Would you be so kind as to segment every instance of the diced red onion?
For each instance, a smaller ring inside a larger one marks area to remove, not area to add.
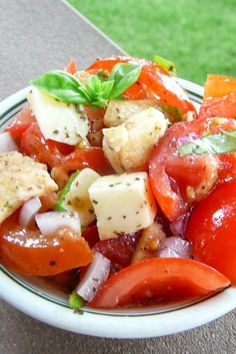
[[[38,212],[42,205],[40,199],[37,197],[33,197],[35,198],[32,198],[26,202],[24,204],[21,209],[19,217],[19,222],[20,226],[25,227],[27,227],[33,220],[36,213]]]
[[[14,140],[9,132],[5,132],[1,134],[0,135],[0,153],[6,152],[17,151],[18,149],[18,148]]]
[[[190,134],[187,136],[181,137],[178,139],[178,143],[179,145],[183,145],[190,142],[191,141],[196,140],[199,136],[196,135],[198,134],[193,133],[191,134]]]
[[[101,254],[97,252],[94,254],[94,258],[93,261],[89,266],[82,280],[77,287],[76,291],[82,298],[89,302],[93,299],[97,291],[99,286],[105,281],[106,281],[109,275],[111,262],[105,257]]]
[[[36,214],[35,216],[35,220],[42,234],[45,235],[50,234],[54,232],[59,228],[65,226],[63,227],[68,227],[70,228],[77,233],[81,233],[81,226],[80,222],[79,213],[73,212],[65,212],[51,211],[53,212],[48,212]]]
[[[157,255],[162,258],[190,258],[191,256],[191,247],[188,241],[185,240],[180,237],[167,237],[162,244],[160,249],[157,254]]]
[[[176,236],[184,236],[188,219],[189,215],[190,214],[184,214],[170,224],[170,229],[173,235]]]

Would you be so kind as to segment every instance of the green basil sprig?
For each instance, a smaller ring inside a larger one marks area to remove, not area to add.
[[[38,78],[32,81],[31,84],[46,92],[51,96],[62,102],[69,103],[91,105],[95,107],[106,107],[108,101],[115,98],[119,98],[122,93],[129,87],[136,82],[141,72],[141,66],[135,64],[118,63],[114,67],[110,75],[106,80],[102,80],[98,75],[91,75],[84,85],[75,77],[62,71],[51,71],[47,72]]]
[[[228,153],[236,150],[236,130],[232,131],[225,131],[218,133],[206,135],[203,136],[187,143],[182,145],[178,149],[178,153],[180,156],[184,156],[192,154],[197,154],[197,155],[213,153],[211,154],[219,154]]]
[[[153,59],[154,63],[158,64],[165,69],[171,73],[176,76],[177,74],[175,65],[171,61],[160,56],[154,55]]]

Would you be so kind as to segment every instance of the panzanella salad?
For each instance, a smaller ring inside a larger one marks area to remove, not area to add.
[[[97,60],[85,70],[79,70],[72,60],[65,69],[49,71],[32,81],[27,97],[27,103],[0,136],[0,258],[1,264],[23,275],[43,277],[69,294],[69,302],[72,308],[79,309],[84,306],[100,309],[157,306],[201,299],[236,284],[236,80],[222,75],[209,75],[205,87],[203,102],[198,113],[175,76],[176,70],[172,63],[156,55],[153,62],[129,57],[114,57]]]

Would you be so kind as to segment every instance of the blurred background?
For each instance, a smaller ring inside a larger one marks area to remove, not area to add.
[[[236,0],[111,0],[67,0],[71,4],[126,51],[130,55],[152,59],[154,54],[170,59],[176,66],[178,76],[202,85],[206,79],[207,73],[218,73],[236,77]]]

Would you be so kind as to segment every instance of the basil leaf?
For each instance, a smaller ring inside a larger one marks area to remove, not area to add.
[[[111,91],[113,87],[114,83],[114,81],[112,80],[108,80],[110,81],[106,81],[102,82],[101,87],[101,92],[104,98],[109,99],[110,97]]]
[[[206,135],[194,140],[187,143],[183,145],[178,148],[178,152],[180,156],[185,156],[191,154],[195,154],[199,155],[209,153],[217,154],[221,154],[231,152],[236,150],[236,130],[232,131],[212,134]]]
[[[112,90],[111,90],[109,99],[111,99],[115,98],[119,96],[129,87],[134,83],[136,82],[141,72],[141,66],[136,64],[117,63],[114,67],[109,78],[109,80],[113,80],[114,82]]]
[[[176,76],[177,74],[175,66],[172,62],[160,56],[154,55],[153,59],[154,63],[158,64],[163,68],[171,73]]]
[[[92,75],[88,80],[85,87],[89,96],[90,101],[91,105],[98,107],[106,107],[113,85],[113,81],[101,81],[96,75]]]
[[[62,71],[51,71],[47,72],[35,80],[31,81],[31,84],[45,91],[53,97],[63,102],[68,103],[73,103],[88,104],[88,97],[84,91],[82,90],[82,86],[78,80],[73,76]]]

